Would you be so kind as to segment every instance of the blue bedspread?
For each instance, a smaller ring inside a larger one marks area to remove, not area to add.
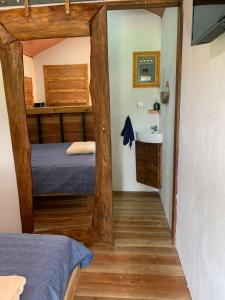
[[[55,144],[32,144],[32,154],[31,163],[32,167],[33,195],[56,193],[81,194],[85,195],[94,194],[95,178],[95,154],[73,155],[67,155],[66,150],[70,145],[72,143],[59,143]]]
[[[63,300],[67,285],[71,274],[74,268],[79,264],[83,267],[87,266],[92,259],[92,255],[90,251],[81,244],[69,238],[63,236],[45,235],[17,234],[0,234],[0,275],[19,275],[24,276],[27,280],[24,291],[20,300]]]

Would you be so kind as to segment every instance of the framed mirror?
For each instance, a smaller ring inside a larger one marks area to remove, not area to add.
[[[159,87],[160,85],[160,51],[146,51],[144,52],[133,52],[133,88],[142,88]]]

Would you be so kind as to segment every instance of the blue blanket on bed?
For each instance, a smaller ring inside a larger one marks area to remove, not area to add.
[[[67,285],[71,274],[74,268],[78,265],[85,267],[91,262],[92,258],[91,252],[81,244],[69,238],[63,236],[59,236],[22,234],[0,234],[0,275],[20,275],[25,277],[27,281],[22,295],[21,300],[63,300]]]
[[[32,144],[32,154],[31,161],[32,169],[33,191],[33,195],[56,193],[79,194],[87,195],[90,194],[94,194],[95,178],[95,154],[69,155],[65,151],[72,143],[54,143],[52,144]]]

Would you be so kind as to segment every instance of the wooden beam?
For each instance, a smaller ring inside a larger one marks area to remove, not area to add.
[[[83,105],[85,106],[63,106],[47,107],[43,107],[27,108],[26,113],[27,111],[27,115],[35,115],[40,114],[42,115],[47,114],[51,114],[64,113],[62,114],[71,113],[75,113],[88,112],[92,112],[92,106],[88,105]]]
[[[148,11],[157,15],[161,17],[163,17],[163,16],[165,9],[166,8],[146,8],[147,11],[148,9]]]
[[[180,118],[180,114],[181,94],[181,90],[182,68],[182,57],[183,35],[183,4],[180,4],[178,11],[178,17],[177,40],[177,48],[176,71],[176,77],[175,112],[175,117],[174,140],[174,146],[173,169],[173,200],[172,223],[172,234],[173,242],[175,245],[176,237],[177,214],[177,203],[178,181],[178,167],[179,161],[178,163],[179,149],[179,140]]]
[[[90,36],[89,27],[89,21],[96,13],[101,5],[97,3],[92,4],[76,4],[71,6],[69,15],[65,15],[65,6],[61,5],[37,7],[32,7],[30,10],[30,17],[24,17],[24,9],[21,8],[2,10],[0,14],[0,22],[7,30],[11,34],[18,40],[23,41],[37,39],[60,38],[64,38],[80,36]]]
[[[108,60],[107,22],[107,12],[106,7],[103,7],[93,18],[90,25],[91,29],[91,76],[90,89],[93,108],[96,140],[96,180],[94,206],[93,222],[94,234],[94,240],[101,243],[107,244],[111,246],[113,242],[112,206],[112,174],[111,151],[111,137],[110,114],[109,87]]]
[[[145,8],[149,8],[151,5],[151,8],[159,8],[172,7],[176,7],[180,5],[182,1],[183,0],[109,0],[105,2],[107,6],[107,9],[111,10],[124,9],[130,9]]]
[[[2,66],[4,83],[5,92],[7,104],[11,135],[17,180],[22,227],[23,232],[33,232],[32,191],[31,166],[31,152],[28,137],[26,118],[24,94],[24,88],[23,59],[22,44],[17,41],[6,31],[2,25],[0,25],[0,58]]]

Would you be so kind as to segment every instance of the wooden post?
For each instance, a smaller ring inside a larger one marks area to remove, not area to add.
[[[20,206],[20,210],[22,226],[22,230],[29,233],[33,232],[32,192],[31,163],[31,153],[27,129],[25,106],[24,93],[23,55],[22,45],[12,36],[8,33],[2,25],[0,25],[0,58],[2,66],[5,93],[7,104],[10,127],[14,158],[16,172]]]
[[[104,6],[93,18],[90,25],[91,31],[91,74],[90,91],[92,100],[95,126],[96,148],[96,186],[94,204],[93,226],[96,241],[106,244],[111,245],[113,244],[113,234],[112,211],[112,182],[111,159],[111,138],[110,115],[109,90],[108,60],[107,23],[107,12]]]
[[[177,212],[177,196],[178,174],[178,168],[179,146],[179,137],[180,119],[180,115],[181,93],[181,87],[182,65],[182,56],[183,34],[183,4],[181,4],[178,9],[178,18],[177,41],[177,49],[176,72],[176,86],[175,113],[175,117],[174,140],[174,150],[173,173],[173,200],[172,223],[172,236],[173,242],[175,245],[176,237]]]

